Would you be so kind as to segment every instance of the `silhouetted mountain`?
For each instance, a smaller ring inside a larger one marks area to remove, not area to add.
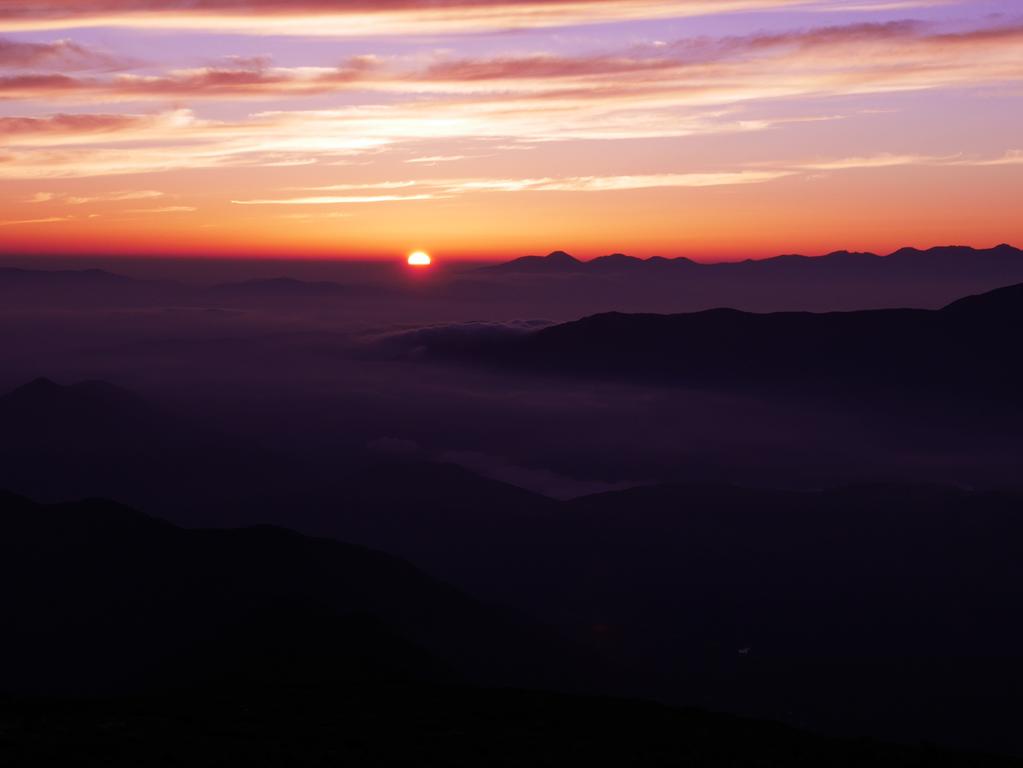
[[[0,446],[0,485],[31,493],[40,492],[53,499],[52,494],[85,495],[100,490],[105,482],[116,483],[126,492],[134,479],[152,477],[148,469],[176,450],[201,450],[204,441],[183,422],[128,391],[102,381],[92,381],[66,386],[41,378],[0,397],[0,416],[8,439]]]
[[[138,280],[99,269],[69,270],[34,270],[0,267],[0,297],[7,306],[29,306],[37,309],[76,306],[138,306],[153,302],[177,299],[186,292],[185,287],[172,281]]]
[[[7,289],[40,285],[57,286],[68,286],[79,288],[114,285],[123,285],[134,281],[129,278],[99,269],[69,270],[33,270],[5,267],[0,267],[0,289]]]
[[[735,386],[746,388],[781,385],[805,389],[823,381],[848,389],[874,389],[982,392],[1016,399],[1023,388],[1023,359],[1009,353],[1004,344],[1005,328],[1023,321],[1023,284],[956,302],[940,311],[910,310],[883,310],[843,313],[788,313],[754,314],[725,309],[678,315],[602,314],[516,336],[483,338],[466,352],[465,345],[445,346],[443,336],[424,350],[440,358],[457,358],[510,368],[582,376],[701,386]]]
[[[239,301],[258,306],[260,302],[268,302],[271,307],[281,302],[298,302],[312,300],[330,301],[338,298],[376,296],[386,291],[382,285],[356,284],[350,285],[329,281],[307,281],[284,277],[227,282],[209,286],[164,280],[145,280],[129,277],[98,269],[53,271],[0,268],[0,297],[10,306],[30,306],[37,308],[112,306],[123,307],[140,307],[156,305],[189,306],[206,306],[226,301]]]
[[[943,311],[948,315],[964,321],[997,322],[1017,323],[1023,314],[1023,284],[1000,289],[981,295],[966,297],[950,304]]]
[[[105,432],[112,428],[134,426],[155,416],[155,411],[141,399],[129,391],[103,381],[87,381],[65,387],[45,378],[39,378],[0,397],[0,415],[10,429],[32,431],[43,434],[54,426],[73,429],[90,429],[102,427]]]
[[[233,530],[186,530],[101,500],[43,507],[11,494],[0,494],[0,579],[4,585],[5,632],[0,637],[0,690],[39,692],[116,691],[234,681],[255,685],[359,679],[432,679],[541,683],[559,679],[572,663],[532,628],[516,623],[387,555],[333,541],[307,538],[287,530],[267,527]]]
[[[812,257],[793,255],[725,263],[699,263],[686,258],[634,258],[619,253],[582,262],[560,252],[545,258],[529,257],[467,273],[452,284],[451,295],[465,301],[474,296],[510,302],[517,296],[519,304],[532,308],[531,316],[564,319],[609,311],[674,313],[698,311],[724,306],[755,312],[804,311],[818,312],[910,307],[936,309],[963,295],[983,292],[1023,281],[1023,252],[1007,244],[986,250],[955,246],[921,250],[905,248],[886,256],[843,251]]]
[[[9,439],[0,448],[4,460],[0,469],[0,481],[25,481],[37,473],[36,466],[52,461],[43,472],[59,475],[76,465],[81,467],[80,475],[84,477],[105,465],[119,464],[113,468],[118,477],[131,468],[120,463],[135,458],[141,463],[179,441],[191,442],[180,421],[127,391],[105,382],[95,381],[63,386],[43,377],[0,397],[0,416]]]
[[[704,273],[774,272],[815,271],[836,270],[849,273],[888,270],[900,272],[919,269],[927,270],[972,272],[1011,269],[1018,275],[1023,261],[1023,252],[1005,243],[990,249],[976,249],[964,246],[935,247],[925,250],[902,248],[886,256],[870,253],[838,251],[821,256],[784,255],[771,258],[722,263],[700,263],[684,257],[639,259],[618,253],[583,262],[562,251],[551,253],[547,257],[527,256],[480,270],[494,273],[539,272],[632,272],[638,269],[655,270],[662,274],[673,271],[692,276]]]
[[[657,265],[664,260],[646,261],[633,257],[618,253],[600,257],[585,263],[586,268],[597,271],[612,272],[621,272],[632,271],[646,267],[652,264]]]
[[[166,514],[176,509],[183,513],[178,522],[232,525],[245,520],[264,522],[258,511],[264,506],[282,503],[280,497],[269,498],[277,480],[301,487],[276,454],[257,442],[208,423],[203,418],[180,412],[100,380],[63,386],[46,379],[39,379],[0,397],[0,421],[4,426],[5,439],[0,442],[0,486],[48,502],[92,496],[114,497]]]
[[[585,263],[575,258],[563,251],[555,251],[545,256],[525,256],[504,264],[484,268],[480,270],[497,274],[504,273],[558,273],[575,272],[585,267]]]

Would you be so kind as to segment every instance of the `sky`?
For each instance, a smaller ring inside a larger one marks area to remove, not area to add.
[[[0,253],[29,253],[350,258],[395,258],[421,248],[442,259],[493,259],[563,249],[585,258],[615,252],[722,260],[847,249],[887,253],[903,246],[1023,244],[1023,3],[1014,0],[159,0],[0,0]]]

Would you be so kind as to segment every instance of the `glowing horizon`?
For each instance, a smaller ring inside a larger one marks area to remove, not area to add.
[[[714,261],[847,249],[888,253],[904,246],[1023,244],[1018,198],[1023,184],[1023,11],[1007,0],[914,0],[879,5],[837,0],[680,0],[515,0],[247,1],[99,0],[85,10],[74,0],[0,1],[0,251],[8,253],[401,259],[414,241],[450,260],[507,258],[564,249],[584,259],[613,252]]]

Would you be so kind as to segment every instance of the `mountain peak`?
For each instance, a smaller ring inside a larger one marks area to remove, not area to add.
[[[65,388],[47,377],[39,377],[15,389],[11,394],[22,394],[26,395],[33,394],[47,394],[56,392]]]
[[[498,265],[482,268],[486,271],[495,272],[511,272],[538,273],[574,271],[585,266],[583,262],[564,251],[558,250],[550,253],[546,256],[526,256]]]
[[[88,410],[116,406],[130,405],[136,408],[142,401],[131,392],[104,381],[96,380],[84,381],[69,385],[62,385],[44,377],[40,377],[5,394],[0,394],[0,406],[14,407],[22,409],[33,408],[46,410],[54,408],[74,407]]]
[[[577,263],[580,261],[568,253],[562,250],[558,250],[550,253],[545,257],[547,260],[557,262],[570,262]]]

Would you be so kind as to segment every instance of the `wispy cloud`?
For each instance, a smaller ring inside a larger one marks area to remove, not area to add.
[[[41,218],[22,220],[0,221],[0,227],[31,225],[38,225],[64,222],[71,221],[73,217],[48,217]]]
[[[835,119],[834,113],[757,117],[752,109],[779,101],[1005,84],[1023,79],[1023,25],[1000,22],[953,33],[914,21],[850,24],[744,36],[687,39],[597,55],[538,54],[484,58],[440,57],[411,67],[408,62],[360,55],[334,67],[274,67],[268,57],[225,59],[222,65],[150,75],[122,74],[81,77],[61,73],[0,75],[0,94],[9,98],[88,102],[302,97],[326,91],[355,89],[362,95],[358,104],[330,109],[290,109],[284,100],[277,109],[229,119],[202,119],[186,108],[146,114],[97,111],[0,118],[0,135],[8,153],[0,167],[0,178],[49,179],[239,166],[283,167],[330,162],[424,140],[460,142],[488,139],[520,145],[557,141],[625,140],[760,132],[801,121]],[[468,152],[419,156],[406,161],[426,165],[469,159]],[[893,157],[871,161],[890,165],[903,162]]]
[[[435,199],[436,195],[428,194],[415,194],[413,195],[374,195],[352,196],[319,196],[295,198],[273,199],[232,200],[232,204],[241,205],[337,205],[385,203],[427,200]]]
[[[601,192],[659,188],[690,188],[757,184],[775,180],[791,174],[789,170],[773,171],[752,171],[616,176],[594,176],[559,178],[479,180],[454,182],[444,187],[447,192],[475,192],[479,191],[508,192],[534,191],[563,192]]]
[[[319,212],[315,213],[305,213],[283,214],[277,218],[288,220],[318,220],[343,219],[350,218],[353,214],[344,212],[330,212],[324,213]]]
[[[373,202],[394,202],[428,200],[470,193],[501,192],[606,192],[657,188],[704,187],[755,184],[772,181],[792,174],[792,171],[742,171],[738,172],[619,176],[597,176],[554,178],[508,179],[472,179],[420,182],[389,182],[360,188],[366,190],[382,188],[410,188],[430,190],[403,195],[369,196],[341,196],[323,195],[270,199],[236,200],[231,202],[242,205],[337,205]],[[309,191],[330,191],[357,190],[361,187],[349,185],[335,185]]]
[[[261,59],[235,61],[229,66],[214,66],[186,69],[173,69],[162,74],[115,73],[103,76],[73,76],[65,74],[23,74],[0,76],[0,97],[23,99],[57,99],[66,102],[87,102],[108,103],[121,101],[165,100],[170,98],[209,99],[223,97],[264,99],[271,96],[305,96],[347,89],[367,79],[374,64],[372,57],[357,57],[342,65],[334,67],[311,66],[307,67],[278,68]]]
[[[199,209],[193,206],[161,206],[148,208],[130,209],[124,212],[129,213],[156,214],[179,213],[194,212]]]
[[[1003,156],[980,162],[974,163],[975,165],[986,166],[1000,166],[1023,165],[1023,150],[1016,149],[1007,151]]]
[[[837,170],[890,168],[895,167],[925,165],[946,165],[961,159],[960,155],[942,156],[914,155],[903,155],[888,153],[881,153],[872,156],[852,157],[805,163],[797,166],[801,169],[826,171]],[[972,165],[981,164],[973,161]]]
[[[72,71],[114,68],[125,65],[125,61],[107,53],[93,49],[66,39],[62,39],[49,42],[28,42],[0,38],[0,68],[14,69]]]
[[[0,1],[0,29],[10,31],[80,28],[94,26],[240,32],[258,34],[351,37],[387,34],[422,34],[457,33],[536,28],[645,19],[679,18],[731,12],[803,8],[821,11],[869,11],[878,9],[878,3],[866,4],[852,0],[622,0],[199,0],[188,3],[176,0],[42,0],[28,4],[19,0]],[[883,4],[888,8],[913,7],[939,4],[944,0],[904,0]]]
[[[163,197],[165,193],[155,190],[139,190],[135,191],[130,191],[114,192],[106,195],[90,196],[71,196],[65,197],[63,201],[72,205],[81,205],[104,202],[117,202],[147,200]]]
[[[812,95],[841,95],[1015,82],[1023,77],[1023,23],[998,23],[953,33],[913,20],[895,22],[847,24],[767,34],[713,38],[690,38],[602,54],[570,55],[546,53],[488,58],[442,58],[411,68],[402,60],[357,55],[336,66],[275,67],[268,58],[228,59],[225,64],[146,75],[123,73],[100,77],[34,73],[0,76],[0,95],[9,98],[101,103],[139,100],[298,97],[341,91],[377,92],[449,99],[461,96],[484,102],[499,97],[509,105],[529,103],[535,110],[584,103],[618,105],[632,109],[703,106]]]
[[[975,168],[1023,164],[1023,150],[1009,150],[997,157],[968,156],[961,153],[952,155],[922,155],[883,153],[867,156],[812,161],[788,166],[794,169],[803,170],[834,171],[861,169],[876,169],[915,166],[975,167]]]
[[[859,169],[878,169],[911,166],[982,166],[1023,164],[1023,151],[1011,151],[998,158],[965,158],[960,155],[943,156],[880,154],[869,156],[821,160],[794,164],[780,161],[768,164],[771,168],[705,173],[673,173],[642,175],[523,178],[482,178],[415,181],[393,181],[364,184],[342,184],[308,188],[301,191],[318,193],[339,192],[358,192],[367,193],[379,190],[408,190],[407,194],[380,195],[362,194],[335,195],[321,194],[231,201],[240,205],[322,206],[385,202],[402,202],[439,199],[475,193],[532,193],[554,192],[593,193],[652,189],[720,187],[762,184],[815,171],[845,171]]]
[[[469,156],[463,155],[436,155],[432,156],[426,156],[413,158],[403,161],[409,164],[420,164],[433,165],[441,163],[452,162],[469,159]]]

